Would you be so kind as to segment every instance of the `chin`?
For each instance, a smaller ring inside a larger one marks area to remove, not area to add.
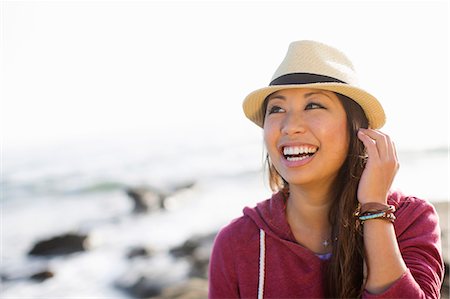
[[[298,177],[300,176],[283,176],[283,178],[287,181],[289,185],[296,185],[300,186],[304,185],[308,185],[312,183],[314,183],[314,179],[304,176]]]

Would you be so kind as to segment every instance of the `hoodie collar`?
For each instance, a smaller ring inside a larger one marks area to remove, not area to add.
[[[286,218],[285,211],[286,213],[285,196],[281,191],[277,193],[273,194],[271,199],[266,200],[257,204],[256,208],[245,208],[243,212],[247,216],[251,218],[259,228],[264,230],[267,234],[274,235],[278,238],[288,241],[295,242],[295,239],[292,233],[289,225]]]

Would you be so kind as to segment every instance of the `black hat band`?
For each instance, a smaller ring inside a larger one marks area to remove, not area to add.
[[[277,85],[283,85],[300,84],[323,83],[333,82],[338,83],[342,83],[347,84],[347,83],[332,77],[322,75],[307,73],[291,73],[289,74],[283,75],[275,79],[269,84],[270,86]]]

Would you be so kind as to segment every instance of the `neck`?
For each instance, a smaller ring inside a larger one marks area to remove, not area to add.
[[[331,196],[325,191],[317,189],[313,191],[302,188],[299,188],[295,186],[291,186],[287,207],[287,215],[296,218],[300,218],[302,223],[307,226],[316,229],[328,228],[329,224],[328,217],[332,201]]]
[[[332,203],[332,199],[328,192],[318,189],[313,191],[294,186],[290,186],[289,196],[286,207],[286,216],[292,232],[297,242],[317,253],[322,253],[327,252],[331,249],[323,246],[323,242],[330,239],[331,235],[331,227],[329,221],[329,213]]]

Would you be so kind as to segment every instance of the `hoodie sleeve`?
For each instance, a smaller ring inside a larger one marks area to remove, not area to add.
[[[209,269],[209,293],[208,298],[212,299],[215,298],[239,298],[239,295],[235,262],[235,254],[233,254],[232,235],[232,226],[227,226],[220,231],[216,237],[211,255]]]
[[[443,275],[443,263],[441,249],[440,231],[438,217],[436,212],[433,206],[425,201],[415,198],[407,198],[398,207],[397,219],[395,223],[395,227],[397,238],[401,253],[407,267],[407,271],[392,285],[383,293],[379,294],[371,294],[366,290],[362,298],[439,298]]]

